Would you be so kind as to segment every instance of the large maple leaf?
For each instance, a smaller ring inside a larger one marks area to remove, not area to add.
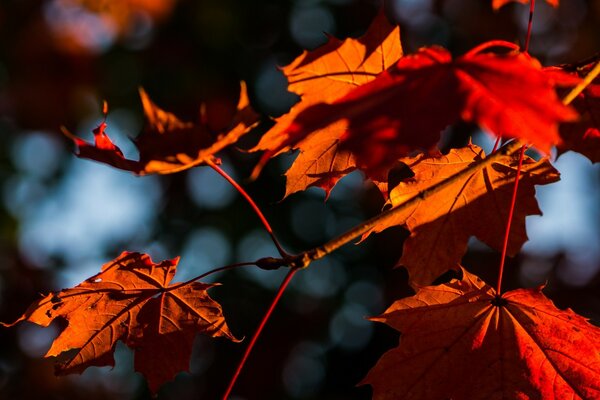
[[[299,95],[301,99],[288,113],[276,119],[276,123],[261,139],[253,151],[267,150],[256,171],[271,157],[291,148],[300,149],[300,153],[286,175],[286,195],[312,187],[321,187],[328,194],[338,180],[356,168],[352,154],[346,150],[339,149],[339,138],[346,130],[347,122],[338,121],[320,129],[299,140],[289,136],[288,129],[297,115],[311,105],[323,102],[328,103],[333,102],[357,87],[374,79],[376,75],[393,65],[402,55],[398,26],[390,24],[382,9],[373,21],[364,36],[357,39],[340,40],[330,36],[326,44],[312,51],[305,51],[290,64],[281,69],[289,81],[288,90]]]
[[[586,319],[569,310],[560,310],[537,289],[518,289],[498,296],[494,289],[463,269],[463,278],[443,285],[426,287],[419,290],[415,296],[397,301],[382,315],[373,319],[387,324],[401,332],[400,345],[384,354],[362,382],[373,386],[374,400],[425,399],[485,400],[494,399],[600,399],[600,329],[588,323]]]
[[[288,134],[297,140],[340,120],[348,120],[348,131],[341,139],[341,149],[350,150],[355,157],[357,166],[376,179],[384,180],[390,167],[401,157],[409,155],[416,150],[435,150],[443,130],[460,119],[477,124],[498,136],[519,138],[545,152],[549,151],[552,145],[559,143],[558,123],[576,119],[577,115],[572,109],[562,104],[555,92],[556,76],[545,73],[537,60],[515,50],[501,54],[482,51],[497,44],[515,48],[509,43],[490,42],[477,47],[466,54],[453,60],[449,52],[441,47],[422,48],[415,54],[403,57],[391,68],[331,104],[318,104],[308,108],[298,115]]]
[[[103,266],[101,272],[76,286],[47,296],[32,304],[22,317],[13,323],[5,326],[11,326],[21,321],[28,321],[46,327],[56,319],[66,319],[67,326],[54,341],[45,357],[56,356],[64,360],[56,365],[57,375],[83,372],[89,366],[114,366],[114,350],[119,339],[135,351],[135,369],[146,377],[150,388],[154,393],[165,382],[173,379],[178,372],[188,371],[193,342],[197,333],[236,340],[227,327],[220,305],[209,297],[206,290],[216,285],[197,282],[168,285],[176,272],[177,258],[156,264],[145,254],[124,252],[119,257]]]
[[[501,157],[497,161],[431,196],[401,213],[391,221],[375,226],[374,233],[395,225],[404,225],[411,233],[404,243],[403,253],[399,263],[408,269],[412,286],[426,286],[444,272],[458,265],[467,248],[469,237],[475,236],[493,248],[501,251],[508,212],[510,207],[519,154]],[[395,207],[426,189],[467,168],[472,164],[485,157],[483,150],[474,144],[463,148],[451,150],[449,154],[432,157],[421,155],[400,159],[414,171],[415,176],[401,182],[391,190],[388,204]],[[552,183],[559,179],[559,174],[547,160],[536,161],[526,156],[523,163],[517,200],[508,245],[508,255],[515,255],[527,239],[525,217],[529,215],[541,215],[535,196],[535,185]]]
[[[582,93],[576,97],[572,104],[581,116],[580,120],[574,123],[562,124],[559,131],[562,141],[558,147],[559,154],[571,150],[583,154],[593,162],[600,162],[600,78],[596,78],[593,82],[584,89]],[[585,74],[595,65],[590,64],[579,69],[579,72]]]
[[[165,174],[181,171],[208,161],[214,161],[218,163],[215,154],[235,142],[258,122],[259,118],[249,104],[245,83],[241,81],[241,88],[237,111],[231,123],[231,129],[226,132],[216,135],[211,132],[205,120],[199,123],[183,122],[173,114],[162,110],[152,102],[144,90],[140,88],[140,95],[146,120],[144,130],[134,141],[139,151],[139,160],[126,159],[120,149],[114,145],[106,133],[107,122],[102,122],[94,131],[94,144],[86,142],[64,130],[65,134],[71,138],[77,146],[77,156],[105,163],[117,168],[129,171],[141,175],[156,173]]]

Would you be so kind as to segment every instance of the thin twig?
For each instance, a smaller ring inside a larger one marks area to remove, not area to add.
[[[258,327],[250,341],[234,373],[222,398],[223,400],[227,400],[248,358],[267,322],[270,318],[275,308],[294,275],[298,270],[298,268],[291,268],[282,282],[278,290],[267,311],[263,317]]]
[[[245,199],[259,218],[265,229],[270,236],[279,253],[284,259],[291,255],[285,251],[274,234],[273,230],[268,221],[260,209],[248,193],[229,175],[221,168],[213,162],[207,159],[206,164],[218,173],[233,186],[236,191]]]
[[[501,142],[501,136],[499,136],[497,137],[492,150],[491,153],[495,153],[499,146]]]
[[[535,8],[535,0],[530,0],[530,6],[528,24],[527,32],[526,36],[526,40],[524,48],[524,53],[528,53],[531,35],[532,29],[534,12]]]
[[[505,231],[505,233],[499,268],[497,287],[496,291],[498,296],[502,295],[501,294],[501,288],[503,273],[507,252],[509,239],[513,216],[517,198],[518,190],[519,183],[526,146],[522,146],[520,150],[518,167],[516,173],[512,196]]]

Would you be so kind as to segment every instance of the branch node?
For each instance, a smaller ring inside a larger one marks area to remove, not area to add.
[[[288,259],[288,265],[293,269],[304,269],[308,267],[313,260],[313,257],[311,257],[310,252],[305,252],[298,255],[292,256]]]
[[[286,259],[271,257],[265,257],[256,261],[255,264],[258,267],[264,270],[274,270],[278,269],[283,266],[288,265],[288,261]]]

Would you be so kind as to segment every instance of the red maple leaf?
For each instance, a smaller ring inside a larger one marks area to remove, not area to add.
[[[341,148],[349,150],[355,155],[357,166],[378,180],[385,180],[388,171],[398,158],[409,155],[416,150],[434,150],[443,130],[460,119],[478,124],[483,128],[498,136],[519,138],[545,152],[560,141],[558,130],[558,123],[576,119],[577,115],[572,109],[562,104],[555,93],[555,78],[543,71],[537,60],[515,50],[513,45],[503,42],[490,42],[477,47],[466,54],[453,60],[449,52],[440,47],[423,48],[415,54],[403,57],[393,67],[379,75],[376,79],[357,88],[332,104],[318,104],[308,108],[297,117],[288,134],[298,140],[313,132],[339,120],[349,120],[348,133],[341,138]],[[510,52],[502,54],[483,52],[486,48],[499,45],[512,48]]]
[[[463,278],[443,285],[425,287],[419,290],[415,296],[396,301],[383,315],[371,319],[385,323],[402,333],[399,346],[384,354],[362,382],[373,386],[373,400],[423,399],[463,399],[467,400],[512,399],[600,399],[600,329],[588,323],[586,319],[569,310],[560,310],[537,289],[518,289],[498,296],[495,290],[474,275],[462,269]]]
[[[216,285],[197,282],[168,285],[175,274],[178,258],[156,264],[145,254],[124,252],[114,260],[104,265],[100,273],[72,288],[48,295],[36,302],[15,322],[3,326],[11,326],[21,321],[28,321],[46,327],[57,318],[67,320],[67,326],[54,341],[45,357],[56,356],[61,360],[56,366],[56,374],[61,375],[82,372],[90,366],[114,366],[113,354],[118,340],[122,341],[135,351],[135,370],[144,375],[152,392],[156,392],[163,383],[173,379],[176,374],[182,371],[188,371],[193,342],[197,333],[236,340],[227,327],[220,305],[210,298],[206,291]]]

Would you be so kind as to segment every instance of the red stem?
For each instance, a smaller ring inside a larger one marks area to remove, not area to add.
[[[205,162],[214,170],[218,173],[226,180],[241,194],[251,207],[260,220],[267,232],[270,236],[278,251],[281,256],[285,258],[291,256],[283,248],[275,236],[273,230],[270,225],[266,218],[259,208],[247,192],[230,176],[222,169],[212,161],[209,160]]]
[[[501,138],[499,135],[496,139],[494,146],[491,152],[491,153],[495,153],[500,143],[501,139]]]
[[[502,295],[501,294],[501,286],[505,262],[507,251],[510,232],[514,210],[516,203],[519,182],[526,146],[522,146],[519,155],[519,162],[516,174],[512,197],[505,232],[504,240],[499,269],[497,288],[496,291],[498,296]]]
[[[290,268],[290,269],[280,286],[269,308],[263,317],[259,325],[243,355],[243,356],[238,365],[234,374],[231,379],[227,388],[222,398],[223,400],[227,400],[254,346],[263,329],[270,318],[275,308],[292,278],[298,270],[297,268]]]
[[[525,53],[528,53],[532,28],[534,11],[535,7],[535,0],[530,0],[530,8],[529,13],[528,26],[525,43],[524,50]]]

